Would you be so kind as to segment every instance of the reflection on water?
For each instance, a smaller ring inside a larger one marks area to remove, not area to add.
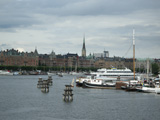
[[[159,112],[160,110],[159,101],[160,103],[160,95],[144,93],[132,92],[127,92],[120,90],[96,89],[85,89],[78,87],[73,87],[73,102],[69,102],[67,103],[63,101],[62,96],[66,84],[71,84],[73,77],[76,78],[75,76],[65,76],[63,77],[53,76],[53,86],[50,87],[49,93],[42,93],[40,89],[37,86],[38,79],[40,76],[0,76],[0,119],[3,120],[67,120],[65,119],[72,120],[134,120],[159,120],[160,116]],[[41,76],[43,79],[47,79],[47,76]]]

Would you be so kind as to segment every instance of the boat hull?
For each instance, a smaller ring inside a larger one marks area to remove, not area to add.
[[[142,87],[142,91],[146,93],[155,93],[155,88],[146,87]]]
[[[0,75],[8,75],[9,76],[14,74],[8,71],[6,71],[0,70]]]
[[[83,87],[88,88],[94,88],[107,89],[111,89],[112,87],[112,90],[115,86],[115,84],[105,84],[107,85],[100,84],[102,85],[98,84],[94,84],[84,81],[83,83]]]
[[[155,88],[155,92],[156,94],[160,94],[160,88]]]

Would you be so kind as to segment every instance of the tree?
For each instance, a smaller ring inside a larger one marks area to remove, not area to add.
[[[157,63],[153,63],[152,66],[152,72],[154,75],[158,75],[159,69],[159,67]]]

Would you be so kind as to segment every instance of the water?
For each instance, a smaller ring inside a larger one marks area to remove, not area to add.
[[[0,76],[0,120],[136,120],[159,120],[160,116],[159,111],[160,113],[160,95],[149,93],[127,92],[120,90],[96,89],[85,89],[78,87],[73,87],[73,102],[66,103],[62,99],[62,94],[64,93],[64,89],[66,84],[70,84],[74,76],[65,76],[63,77],[53,76],[53,86],[50,87],[49,93],[42,93],[40,89],[37,88],[37,84],[39,76]],[[47,79],[47,76],[40,76],[44,79]]]

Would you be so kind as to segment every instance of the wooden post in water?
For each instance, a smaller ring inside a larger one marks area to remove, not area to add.
[[[51,85],[52,85],[53,81],[52,83],[52,76],[48,76],[48,84]]]
[[[43,85],[42,83],[41,91],[47,93],[49,92],[49,87],[48,80],[43,80]]]
[[[65,85],[66,87],[64,90],[63,99],[66,103],[67,102],[73,101],[73,96],[72,91],[74,91],[70,88],[73,86],[69,85]]]
[[[43,83],[41,76],[38,81],[37,88],[41,88]]]

